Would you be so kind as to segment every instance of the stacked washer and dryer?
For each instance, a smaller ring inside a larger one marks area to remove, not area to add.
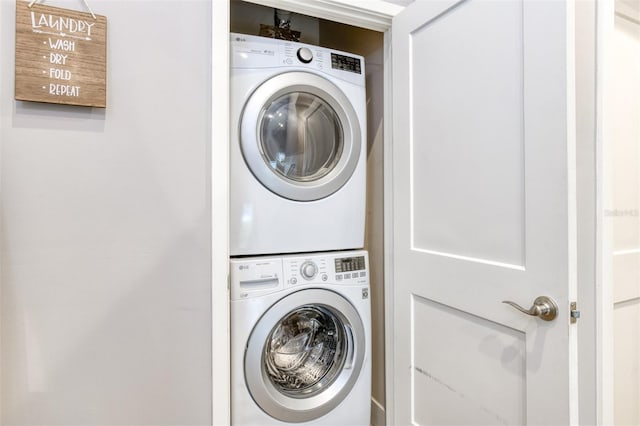
[[[281,425],[306,423],[317,425],[369,425],[371,385],[371,331],[368,254],[362,248],[364,244],[366,182],[366,107],[364,61],[361,56],[305,44],[231,33],[230,247],[232,402],[231,413],[233,425]]]

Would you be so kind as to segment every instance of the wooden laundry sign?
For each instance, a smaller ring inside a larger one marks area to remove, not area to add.
[[[98,107],[106,107],[106,36],[107,24],[106,17],[93,14],[36,4],[30,7],[28,2],[17,0],[16,5],[15,91],[15,100]]]

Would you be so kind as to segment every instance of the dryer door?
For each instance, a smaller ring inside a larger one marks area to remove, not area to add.
[[[364,327],[360,316],[351,303],[335,292],[321,289],[308,289],[293,293],[273,305],[260,319],[250,335],[245,354],[245,380],[253,398],[263,411],[282,422],[304,422],[318,418],[330,412],[347,396],[360,375],[365,353]]]
[[[242,115],[240,133],[240,142],[245,161],[257,179],[267,188],[279,196],[298,201],[310,201],[327,197],[342,187],[349,179],[356,168],[362,147],[361,132],[357,115],[350,101],[338,87],[323,77],[305,72],[288,72],[269,79],[256,89],[247,102]]]

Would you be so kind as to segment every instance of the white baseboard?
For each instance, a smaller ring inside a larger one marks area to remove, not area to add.
[[[371,426],[386,426],[385,408],[377,401],[372,398],[371,401]]]

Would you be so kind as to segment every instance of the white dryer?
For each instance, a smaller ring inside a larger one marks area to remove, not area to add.
[[[364,244],[366,181],[366,106],[364,60],[361,56],[305,44],[233,33],[231,39],[230,249],[231,256],[321,251],[362,248]]]
[[[238,258],[231,260],[231,416],[233,426],[295,424],[368,426],[370,422],[371,380],[371,338],[368,263],[367,251],[348,251],[299,256]]]

